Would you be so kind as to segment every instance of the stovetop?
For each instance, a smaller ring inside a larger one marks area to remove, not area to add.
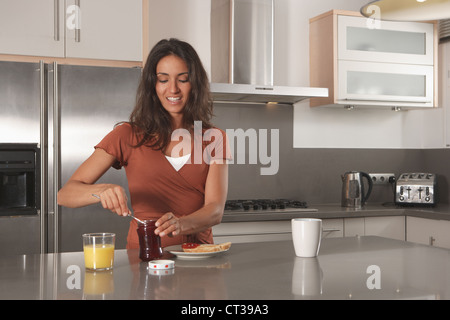
[[[307,202],[302,201],[286,199],[243,199],[241,200],[230,200],[226,201],[225,208],[225,213],[232,213],[243,212],[247,213],[282,212],[309,211],[317,211],[317,209],[308,208]]]

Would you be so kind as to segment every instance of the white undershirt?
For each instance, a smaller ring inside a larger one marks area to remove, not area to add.
[[[174,168],[177,171],[179,171],[187,162],[190,156],[190,154],[187,154],[187,155],[179,157],[175,157],[165,156],[169,162]]]

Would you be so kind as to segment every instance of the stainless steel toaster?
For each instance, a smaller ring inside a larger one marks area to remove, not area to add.
[[[402,173],[396,181],[395,198],[396,205],[428,205],[432,206],[437,203],[436,196],[436,175],[432,173]]]

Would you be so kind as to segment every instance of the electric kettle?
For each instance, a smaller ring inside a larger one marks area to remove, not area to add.
[[[361,208],[365,203],[369,197],[372,190],[373,183],[369,175],[364,172],[350,171],[341,176],[343,184],[342,185],[342,189],[341,206],[344,207],[357,208]],[[363,178],[367,178],[368,186],[367,192],[365,192],[364,187]]]

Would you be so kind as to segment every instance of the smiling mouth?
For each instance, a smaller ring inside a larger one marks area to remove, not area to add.
[[[167,97],[167,101],[168,100],[172,102],[175,102],[181,100],[181,97]]]

